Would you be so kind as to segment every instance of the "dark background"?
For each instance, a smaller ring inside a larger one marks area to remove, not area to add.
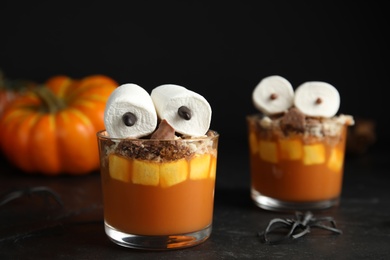
[[[42,198],[17,200],[0,208],[0,258],[5,259],[127,259],[131,258],[186,259],[246,259],[250,258],[327,259],[389,259],[390,205],[388,164],[390,139],[388,90],[389,86],[389,9],[374,1],[313,1],[286,0],[228,1],[136,1],[90,1],[0,0],[0,67],[8,78],[24,78],[41,82],[56,74],[65,74],[77,78],[98,73],[106,74],[121,83],[137,83],[149,92],[156,86],[167,83],[182,85],[203,95],[213,107],[212,128],[221,133],[216,189],[213,234],[207,242],[191,249],[166,252],[142,252],[119,248],[108,240],[104,234],[99,174],[93,174],[72,178],[66,175],[55,178],[22,174],[0,156],[0,191],[21,187],[45,186],[57,191],[64,200],[64,207],[45,209]],[[384,149],[385,153],[374,152],[362,157],[349,157],[346,163],[341,206],[328,211],[315,213],[316,217],[333,216],[344,235],[335,237],[314,229],[308,235],[292,244],[273,246],[260,243],[256,233],[265,229],[271,219],[294,217],[259,209],[250,200],[250,183],[245,116],[256,112],[251,100],[252,91],[261,79],[274,74],[285,77],[296,87],[306,81],[316,80],[328,82],[339,90],[341,97],[340,113],[350,114],[357,118],[364,118],[376,121],[377,141],[372,150]]]
[[[254,109],[251,99],[252,90],[263,77],[276,74],[285,77],[295,87],[304,82],[314,80],[329,82],[339,90],[341,97],[340,113],[350,114],[357,118],[367,118],[375,121],[377,134],[376,148],[385,148],[389,143],[388,109],[389,99],[385,93],[389,86],[388,73],[389,47],[388,10],[384,4],[378,4],[373,1],[350,1],[346,4],[339,1],[223,1],[219,3],[211,1],[78,1],[76,5],[69,1],[2,1],[0,5],[0,67],[8,78],[24,78],[41,82],[56,74],[65,74],[77,78],[98,73],[106,74],[120,83],[137,83],[149,92],[156,86],[167,83],[179,84],[203,95],[211,104],[213,111],[212,128],[221,133],[221,145],[226,147],[235,144],[247,145],[245,115],[258,112]]]

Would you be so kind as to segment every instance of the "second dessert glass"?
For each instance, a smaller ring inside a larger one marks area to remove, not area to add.
[[[290,82],[278,75],[272,75],[261,80],[254,90],[252,95],[253,103],[260,113],[247,117],[248,136],[250,152],[251,194],[253,200],[259,207],[270,210],[287,211],[325,209],[338,204],[342,188],[343,172],[347,130],[348,126],[354,124],[353,117],[346,115],[337,115],[340,104],[340,96],[338,90],[328,83],[319,81],[311,81],[301,84],[294,90]]]
[[[293,131],[283,131],[279,126],[263,125],[259,115],[247,116],[248,133],[249,137],[251,182],[251,196],[256,205],[267,210],[285,211],[300,210],[312,210],[329,208],[338,204],[342,188],[344,158],[347,129],[347,124],[337,121],[328,121],[332,126],[333,131],[326,136],[317,136],[310,133],[310,128],[303,133],[297,133]]]

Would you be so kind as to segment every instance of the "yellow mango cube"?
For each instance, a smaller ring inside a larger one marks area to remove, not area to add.
[[[134,160],[133,163],[133,169],[132,182],[136,184],[148,185],[153,186],[157,186],[159,183],[159,165],[158,163],[142,161],[140,160]]]
[[[297,139],[280,139],[279,142],[280,151],[280,155],[281,159],[290,160],[297,160],[302,158],[303,150],[301,141]]]
[[[249,134],[249,147],[252,154],[256,154],[257,153],[259,148],[258,147],[258,143],[257,138],[255,133],[251,131]]]
[[[110,154],[108,160],[109,158],[109,174],[112,179],[114,179],[125,182],[129,182],[131,178],[132,162],[129,160],[123,157],[114,154]]]
[[[212,156],[211,155],[210,171],[209,177],[213,179],[216,179],[217,162],[217,161],[216,157]]]
[[[331,152],[327,165],[330,169],[336,172],[338,172],[342,169],[343,165],[344,157],[344,152],[343,152],[336,148],[333,148]]]
[[[163,187],[169,187],[182,182],[186,180],[188,175],[188,164],[186,160],[187,159],[181,159],[176,161],[170,162],[165,162],[161,164],[160,165],[160,185]]]
[[[266,161],[273,163],[277,163],[278,161],[277,149],[277,145],[275,142],[259,140],[259,150],[260,158]]]
[[[190,165],[190,179],[191,179],[195,180],[208,178],[209,175],[211,154],[204,154],[202,155],[195,155],[195,157],[193,157],[189,163]]]
[[[315,144],[311,145],[304,145],[303,148],[303,154],[304,152],[303,160],[303,164],[307,165],[320,164],[324,163],[325,161],[325,149],[323,145],[321,144]]]

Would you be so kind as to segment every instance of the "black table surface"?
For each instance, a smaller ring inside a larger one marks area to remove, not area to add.
[[[247,153],[219,149],[213,228],[210,238],[201,244],[190,248],[168,251],[144,251],[125,248],[112,243],[104,234],[102,196],[100,186],[100,176],[98,172],[82,176],[64,176],[48,177],[37,175],[28,175],[17,170],[3,158],[0,159],[0,193],[4,195],[9,191],[37,187],[46,187],[56,192],[63,202],[62,206],[44,192],[27,195],[0,206],[0,259],[180,259],[243,259],[266,258],[289,259],[390,259],[390,173],[388,167],[390,157],[388,153],[377,152],[359,156],[347,156],[346,160],[343,190],[340,205],[330,209],[312,212],[316,218],[331,217],[336,221],[337,227],[344,233],[338,234],[317,228],[311,228],[311,232],[298,239],[275,245],[266,244],[257,233],[264,231],[271,219],[276,218],[291,219],[295,217],[294,212],[271,212],[256,207],[250,199],[249,186],[249,169]]]

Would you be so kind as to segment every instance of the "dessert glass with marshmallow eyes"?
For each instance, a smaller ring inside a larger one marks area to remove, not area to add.
[[[314,210],[328,208],[339,204],[342,186],[347,127],[354,124],[353,116],[343,114],[337,115],[340,104],[340,96],[336,88],[326,82],[314,81],[303,83],[294,90],[290,82],[280,76],[275,75],[264,78],[254,89],[252,95],[252,100],[259,113],[247,116],[251,182],[251,197],[255,204],[261,208],[268,210],[279,211]]]
[[[129,83],[119,86],[108,99],[104,116],[105,129],[97,133],[100,155],[105,231],[108,238],[117,244],[125,247],[150,250],[161,250],[183,248],[197,245],[207,240],[211,233],[213,216],[214,192],[217,162],[217,151],[219,135],[216,131],[209,129],[211,120],[211,107],[204,97],[181,86],[170,84],[158,86],[150,94],[138,85]]]

